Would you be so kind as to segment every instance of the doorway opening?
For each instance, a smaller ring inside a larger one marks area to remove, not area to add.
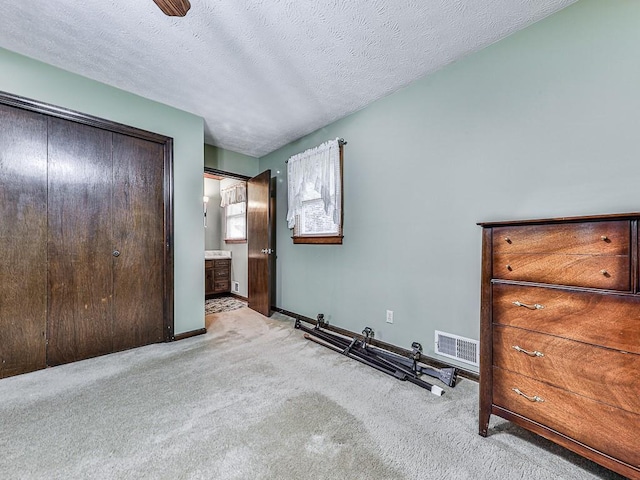
[[[275,212],[275,198],[269,169],[253,178],[209,168],[204,169],[204,196],[203,200],[205,247],[205,288],[206,308],[215,300],[230,305],[230,309],[237,308],[238,302],[244,302],[251,308],[266,316],[270,316],[271,310],[273,264],[275,257],[275,236],[273,230],[276,222],[272,221]]]
[[[246,227],[246,188],[248,177],[240,179],[238,175],[230,176],[225,172],[210,172],[205,169],[203,207],[204,214],[205,260],[205,295],[206,301],[205,314],[216,313],[248,301],[248,257]]]

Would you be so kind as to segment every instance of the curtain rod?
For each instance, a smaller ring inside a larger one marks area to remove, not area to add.
[[[337,139],[339,146],[343,146],[347,144],[348,142],[343,138],[339,138]],[[288,161],[290,160],[286,160],[285,163],[288,164]]]

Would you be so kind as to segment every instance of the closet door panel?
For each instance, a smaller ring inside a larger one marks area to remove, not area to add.
[[[56,365],[103,354],[113,351],[112,332],[112,233],[111,229],[112,165],[111,155],[112,133],[89,126],[51,117],[49,121],[49,155],[48,205],[49,307],[47,328],[49,340],[47,358],[49,365]]]
[[[160,144],[115,133],[113,139],[113,241],[113,249],[119,251],[119,256],[113,258],[114,300],[114,350],[121,350],[163,341],[163,309],[164,223],[164,147]]]
[[[40,369],[46,367],[45,348],[47,277],[46,239],[47,151],[47,119],[43,115],[0,104],[0,315],[0,378]]]

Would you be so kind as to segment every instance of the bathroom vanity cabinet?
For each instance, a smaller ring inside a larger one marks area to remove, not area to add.
[[[205,259],[205,295],[217,294],[230,292],[230,281],[231,277],[230,272],[231,262],[231,258],[225,258],[221,259]]]

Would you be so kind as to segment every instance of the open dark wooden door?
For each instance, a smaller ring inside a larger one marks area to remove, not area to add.
[[[271,223],[272,219],[271,198],[271,171],[267,170],[248,181],[247,190],[248,203],[247,208],[248,265],[248,299],[250,308],[266,316],[271,316],[272,281],[271,283],[274,256]]]

